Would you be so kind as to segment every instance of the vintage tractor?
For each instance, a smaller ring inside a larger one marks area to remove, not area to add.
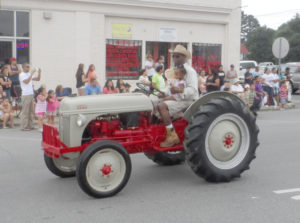
[[[71,177],[76,175],[79,184],[83,191],[91,196],[99,198],[112,196],[118,193],[128,182],[131,172],[131,162],[129,154],[142,152],[150,159],[160,165],[175,165],[186,161],[194,173],[210,182],[228,182],[235,178],[239,177],[242,172],[249,169],[249,165],[255,157],[255,151],[258,145],[258,128],[256,124],[256,118],[240,98],[230,93],[224,92],[218,92],[205,95],[196,101],[183,113],[183,117],[174,117],[173,125],[181,141],[178,145],[168,148],[161,148],[160,144],[166,137],[165,127],[163,123],[152,115],[153,105],[149,97],[140,93],[105,95],[65,98],[60,105],[59,130],[54,126],[45,124],[43,128],[43,139],[42,144],[45,162],[51,172],[60,177]],[[154,92],[140,85],[141,90],[147,94]]]

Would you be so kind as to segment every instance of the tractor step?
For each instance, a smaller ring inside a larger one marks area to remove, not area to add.
[[[180,143],[172,147],[169,147],[165,148],[158,146],[154,146],[153,149],[161,152],[177,151],[179,151],[183,150],[183,145],[184,144]]]

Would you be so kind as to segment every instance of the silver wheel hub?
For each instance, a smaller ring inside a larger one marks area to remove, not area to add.
[[[116,151],[108,148],[95,153],[89,160],[87,165],[86,172],[87,180],[90,186],[95,190],[99,192],[107,192],[115,189],[121,184],[126,172],[126,164],[124,159],[122,155]]]
[[[241,117],[235,114],[231,113],[227,113],[216,118],[211,124],[208,130],[206,135],[205,142],[206,153],[210,162],[217,167],[221,169],[229,169],[233,168],[242,162],[246,155],[249,147],[250,141],[250,137],[248,127],[247,125]]]

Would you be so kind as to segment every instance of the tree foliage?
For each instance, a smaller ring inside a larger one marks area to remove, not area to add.
[[[250,53],[247,55],[247,59],[254,60],[258,62],[272,61],[276,61],[272,53],[272,46],[274,38],[275,32],[273,29],[268,28],[265,26],[263,27],[257,28],[257,29],[250,33],[249,34],[246,43],[246,45]]]
[[[300,60],[300,15],[296,13],[296,16],[291,20],[284,24],[279,27],[275,35],[276,39],[278,37],[285,37],[289,42],[290,46],[290,50],[286,58],[284,58],[284,61],[289,62],[299,62]]]
[[[242,11],[242,15],[241,30],[241,39],[242,43],[245,43],[247,41],[248,35],[254,31],[258,28],[260,27],[259,21],[252,15],[248,15],[243,12],[245,11]]]

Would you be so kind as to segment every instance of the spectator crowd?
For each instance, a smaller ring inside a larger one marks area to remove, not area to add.
[[[21,123],[23,131],[28,131],[33,129],[33,125],[34,115],[37,120],[39,130],[42,131],[42,126],[46,117],[49,124],[54,124],[54,118],[59,108],[60,101],[65,97],[71,95],[71,88],[65,88],[61,85],[58,85],[55,90],[47,89],[45,85],[42,85],[34,91],[33,81],[40,81],[42,72],[40,68],[30,68],[28,62],[18,66],[15,58],[11,58],[9,64],[1,66],[0,83],[0,118],[3,128],[8,128],[8,123],[12,129],[14,126],[14,110],[22,108],[21,117]],[[203,95],[217,91],[224,91],[234,93],[243,100],[255,114],[263,106],[267,106],[280,107],[280,109],[284,109],[289,99],[288,95],[289,89],[290,71],[287,67],[284,73],[278,72],[275,67],[271,70],[267,67],[261,75],[257,66],[254,72],[247,68],[242,83],[234,66],[232,64],[226,73],[222,65],[218,65],[218,68],[208,68],[199,72],[198,81],[198,87],[199,95]],[[154,89],[154,93],[158,93],[164,90],[168,85],[178,89],[177,93],[166,98],[163,100],[180,100],[181,94],[185,86],[185,78],[186,70],[182,67],[165,69],[165,65],[164,56],[159,56],[155,63],[151,54],[147,54],[144,69],[140,70],[138,82],[143,84],[147,90]],[[130,84],[121,79],[116,80],[116,86],[113,81],[108,79],[102,88],[98,80],[95,66],[91,63],[85,73],[85,67],[83,63],[79,64],[75,75],[77,92],[77,96],[105,94],[129,93],[131,88]]]

